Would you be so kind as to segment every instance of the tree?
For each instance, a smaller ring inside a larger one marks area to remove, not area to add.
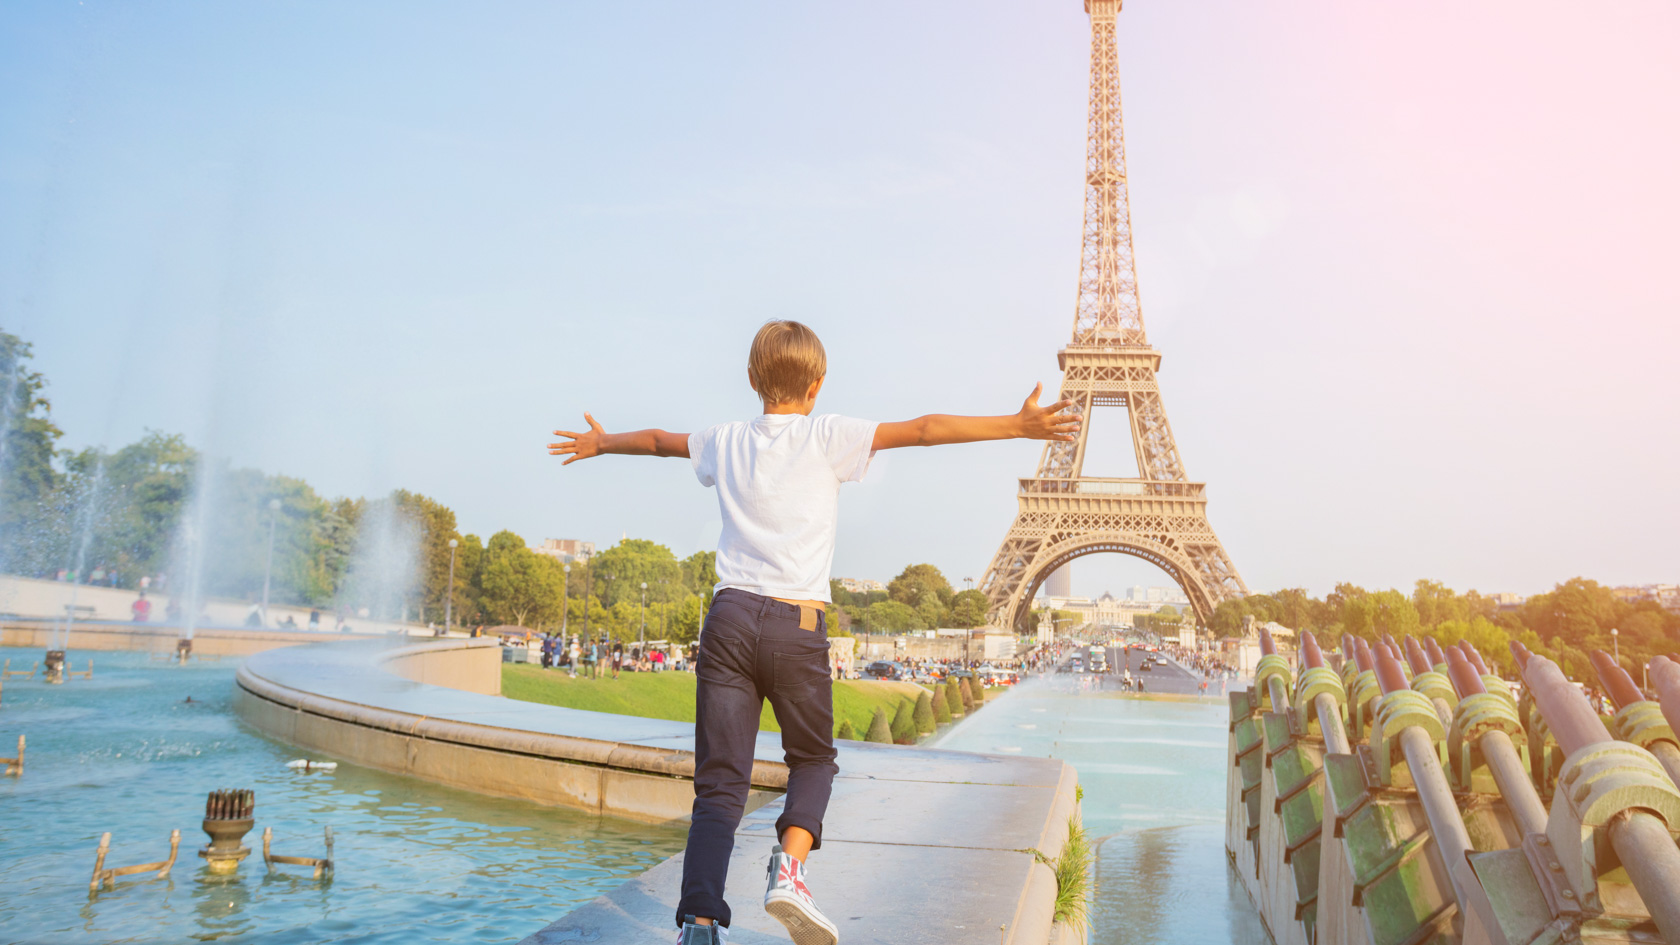
[[[917,731],[921,734],[931,734],[937,730],[937,720],[932,698],[928,692],[924,691],[918,695],[915,708],[913,712],[913,720]]]
[[[946,688],[941,686],[934,689],[929,699],[934,711],[936,724],[950,724],[953,720]]]
[[[900,700],[891,724],[891,731],[894,742],[899,744],[912,745],[917,742],[919,735],[914,719],[914,711],[910,702],[906,700]]]
[[[954,595],[950,584],[936,566],[924,563],[908,566],[888,584],[888,599],[914,607],[920,603],[924,596],[931,593],[943,604],[948,604]]]
[[[1444,584],[1420,578],[1415,584],[1412,596],[1412,602],[1423,627],[1434,627],[1446,621],[1467,621],[1471,615],[1466,602]]]
[[[850,719],[845,719],[839,724],[835,736],[837,740],[857,740],[856,731]]]
[[[902,633],[906,631],[922,628],[921,616],[909,606],[901,602],[890,600],[871,605],[866,612],[864,621],[867,631],[875,633]]]
[[[843,612],[839,606],[831,606],[826,609],[825,624],[826,632],[828,637],[849,637],[853,635],[849,626],[849,620],[842,621]]]
[[[0,449],[6,461],[0,465],[0,527],[12,528],[38,522],[43,505],[49,503],[61,476],[53,463],[57,443],[63,432],[52,422],[50,401],[42,394],[47,384],[45,377],[26,366],[32,354],[31,345],[14,335],[0,331]]]
[[[954,628],[969,629],[985,625],[989,602],[984,593],[971,589],[957,593],[953,600],[950,622]]]
[[[958,680],[958,694],[964,710],[965,714],[972,714],[975,707],[975,701],[969,679],[965,677]]]
[[[954,596],[951,586],[939,570],[931,564],[916,564],[907,567],[888,584],[888,597],[890,601],[902,604],[916,612],[919,619],[919,628],[932,629],[946,624]]]
[[[682,560],[680,576],[682,585],[703,598],[709,606],[714,588],[719,579],[715,569],[716,551],[699,551]]]
[[[947,679],[944,689],[947,704],[953,717],[963,716],[965,712],[965,705],[956,678],[952,677]]]
[[[870,725],[865,737],[865,741],[878,743],[889,744],[893,742],[892,732],[883,708],[877,706]]]
[[[487,619],[494,623],[540,628],[541,624],[557,618],[562,596],[563,576],[560,563],[554,558],[529,551],[521,537],[505,529],[491,537],[484,554],[484,564],[480,583],[482,594],[481,602]]]
[[[458,540],[455,574],[455,586],[452,612],[448,615],[454,625],[460,627],[475,626],[486,622],[481,602],[482,596],[482,582],[485,547],[476,534],[466,534]]]
[[[1390,589],[1373,593],[1369,599],[1373,607],[1372,618],[1373,627],[1378,634],[1391,634],[1398,640],[1418,634],[1420,627],[1419,615],[1411,600],[1397,590]]]
[[[592,570],[594,592],[608,608],[623,600],[639,605],[642,598],[640,585],[645,582],[649,585],[650,600],[657,599],[660,582],[686,587],[683,568],[668,547],[643,539],[627,539],[595,555],[586,565]]]

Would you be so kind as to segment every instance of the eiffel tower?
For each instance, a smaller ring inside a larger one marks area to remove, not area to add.
[[[1060,399],[1073,401],[1068,411],[1085,417],[1077,441],[1047,443],[1034,478],[1019,480],[1018,513],[982,580],[993,624],[1023,630],[1033,595],[1048,576],[1072,560],[1092,553],[1117,552],[1144,558],[1168,573],[1185,592],[1199,622],[1205,625],[1218,603],[1248,592],[1207,519],[1205,484],[1188,481],[1156,383],[1161,357],[1147,342],[1137,290],[1131,231],[1115,31],[1122,0],[1084,0],[1092,27],[1084,224],[1077,308],[1071,343],[1057,354],[1063,377]],[[1126,407],[1140,478],[1099,478],[1082,475],[1094,407]]]

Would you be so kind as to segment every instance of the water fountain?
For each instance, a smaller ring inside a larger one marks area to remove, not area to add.
[[[369,617],[376,619],[406,619],[408,602],[415,597],[418,585],[420,534],[418,523],[399,505],[394,495],[367,502],[358,524],[356,545],[341,597],[347,603],[365,606]]]
[[[98,455],[91,483],[81,498],[73,548],[68,570],[74,578],[70,583],[69,601],[65,606],[62,622],[56,620],[44,662],[47,682],[56,684],[66,681],[66,654],[78,609],[78,597],[80,586],[86,575],[88,552],[91,546],[96,523],[96,516],[104,497],[106,470],[105,454],[102,449],[97,451]]]

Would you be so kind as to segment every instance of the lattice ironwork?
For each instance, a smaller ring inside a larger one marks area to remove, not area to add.
[[[1184,588],[1198,619],[1205,622],[1219,602],[1248,593],[1207,519],[1204,484],[1188,482],[1156,380],[1161,356],[1148,345],[1138,294],[1132,240],[1115,27],[1122,0],[1085,0],[1092,23],[1085,200],[1078,296],[1071,343],[1058,354],[1063,373],[1060,398],[1072,402],[1069,412],[1085,419],[1077,441],[1047,443],[1034,478],[1020,480],[1019,513],[980,584],[989,597],[992,621],[1004,626],[1021,626],[1037,587],[1057,568],[1082,555],[1103,552],[1127,553],[1157,564]],[[1095,407],[1125,407],[1140,479],[1099,479],[1081,475]]]

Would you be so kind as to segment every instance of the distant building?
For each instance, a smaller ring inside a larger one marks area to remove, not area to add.
[[[528,550],[558,559],[564,563],[589,560],[594,556],[596,551],[594,543],[575,539],[551,539],[544,539],[541,544]]]
[[[1045,581],[1043,585],[1045,595],[1054,598],[1071,596],[1071,563],[1062,566],[1054,571]]]
[[[1494,602],[1497,610],[1502,612],[1515,610],[1520,607],[1526,602],[1526,598],[1520,595],[1512,593],[1496,593],[1489,596]]]
[[[1630,604],[1652,601],[1671,611],[1680,611],[1680,585],[1672,584],[1647,584],[1649,585],[1625,586],[1612,588],[1611,593],[1619,599]]]
[[[844,577],[836,579],[842,588],[851,593],[858,594],[874,592],[886,592],[887,588],[883,583],[875,580],[849,578]]]

